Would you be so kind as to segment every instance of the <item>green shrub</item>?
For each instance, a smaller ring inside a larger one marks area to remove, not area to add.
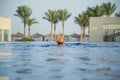
[[[16,41],[20,41],[25,42],[28,41],[35,41],[33,39],[27,38],[23,38]]]

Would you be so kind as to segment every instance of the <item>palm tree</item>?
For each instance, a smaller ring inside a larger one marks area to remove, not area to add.
[[[88,27],[88,33],[90,33],[89,24],[89,18],[92,17],[100,17],[104,15],[102,14],[104,14],[102,5],[98,6],[100,5],[96,5],[95,7],[88,7],[85,13],[88,17],[87,25]]]
[[[86,12],[84,12],[82,13],[84,17],[85,25],[83,28],[83,37],[84,39],[86,34],[85,33],[86,26],[87,28],[89,25],[89,17]]]
[[[54,17],[54,10],[48,10],[48,12],[45,12],[45,16],[47,16],[42,18],[45,19],[50,22],[51,22],[51,33],[50,31],[51,36],[51,40],[53,40],[53,25],[55,20]]]
[[[78,24],[81,28],[81,29],[80,42],[82,41],[83,34],[85,34],[83,30],[85,30],[85,26],[87,26],[88,20],[88,16],[84,13],[80,14],[79,13],[78,17],[75,17],[75,20],[74,20],[76,24]]]
[[[119,12],[115,14],[116,17],[120,17],[120,10]]]
[[[29,18],[32,13],[32,12],[31,8],[28,7],[24,5],[23,6],[19,6],[16,11],[16,15],[15,13],[14,15],[22,19],[22,21],[24,24],[24,37],[26,37],[26,26],[27,18]]]
[[[28,31],[28,38],[30,38],[30,27],[34,24],[39,23],[34,19],[36,18],[31,18],[33,19],[29,18],[27,19]]]
[[[106,14],[108,18],[109,16],[110,18],[110,16],[116,9],[117,8],[115,4],[111,4],[109,1],[108,3],[104,3],[102,4],[105,16]]]
[[[59,15],[60,17],[59,11],[56,11],[55,9],[54,14],[54,40],[56,40],[56,25],[59,21]]]
[[[64,36],[64,23],[71,15],[71,13],[67,13],[69,12],[65,9],[62,9],[58,11],[60,15],[59,18],[60,21],[61,19],[62,23],[62,32]]]
[[[86,11],[86,14],[90,17],[99,17],[103,16],[103,11],[102,6],[95,5],[97,6],[93,7],[88,7]]]

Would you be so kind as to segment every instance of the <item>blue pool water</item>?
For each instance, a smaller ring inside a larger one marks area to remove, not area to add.
[[[120,80],[120,44],[116,43],[68,43],[70,42],[66,43],[65,44],[63,47],[56,46],[56,43],[42,42],[28,42],[24,43],[20,42],[16,42],[12,43],[0,43],[0,77],[8,77],[9,79],[10,80]]]

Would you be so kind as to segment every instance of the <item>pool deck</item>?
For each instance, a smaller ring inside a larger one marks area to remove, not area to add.
[[[0,80],[9,80],[9,77],[0,77]]]

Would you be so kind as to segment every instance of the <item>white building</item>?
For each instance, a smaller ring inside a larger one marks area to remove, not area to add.
[[[90,42],[105,42],[103,41],[110,42],[120,42],[120,17],[91,17],[90,20],[89,26],[90,30],[89,39]]]
[[[0,17],[0,42],[5,42],[3,41],[7,42],[5,41],[11,41],[11,19],[7,18]]]

